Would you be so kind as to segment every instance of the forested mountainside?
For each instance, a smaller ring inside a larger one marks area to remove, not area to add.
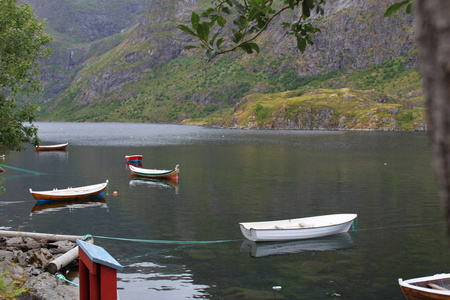
[[[192,37],[176,28],[179,23],[189,23],[191,12],[205,7],[209,1],[195,0],[152,1],[144,0],[103,1],[97,0],[62,1],[57,0],[30,0],[40,18],[47,18],[48,32],[55,35],[54,52],[50,60],[44,63],[42,73],[43,92],[32,99],[41,106],[39,120],[92,121],[178,122],[194,122],[236,127],[266,128],[353,129],[345,126],[351,117],[362,119],[360,114],[369,114],[379,121],[370,125],[360,122],[358,129],[421,130],[425,128],[423,102],[414,35],[413,16],[400,12],[393,17],[383,19],[382,14],[393,1],[363,0],[342,0],[328,1],[324,15],[314,21],[322,29],[314,38],[315,44],[302,54],[296,49],[294,40],[287,35],[280,25],[285,19],[294,17],[288,14],[282,15],[260,38],[261,54],[233,53],[207,62],[201,53],[183,50],[184,46],[193,43]],[[299,109],[297,101],[290,99],[309,94],[328,94],[330,89],[351,88],[351,98],[367,104],[354,113],[345,115],[345,122],[338,116],[344,111],[345,101],[336,107],[334,97],[320,98],[320,105],[312,98],[302,104],[310,106]],[[279,121],[281,112],[277,107],[292,105],[288,119],[317,118],[333,115],[336,122],[305,122],[301,124],[326,124],[322,126],[280,126],[271,115],[277,115]],[[388,105],[387,110],[369,110],[378,105]],[[375,92],[380,96],[372,97],[368,90]],[[305,109],[314,113],[300,114]],[[237,113],[245,107],[247,113]],[[250,98],[252,105],[244,105]],[[286,92],[296,97],[286,97]]]

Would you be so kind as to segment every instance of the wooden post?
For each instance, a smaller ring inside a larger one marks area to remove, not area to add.
[[[45,268],[49,273],[54,274],[59,271],[73,261],[78,258],[79,252],[79,248],[78,246],[74,247],[74,248],[62,255],[50,262]],[[90,238],[85,241],[92,244],[94,239]]]
[[[122,266],[110,255],[101,247],[87,243],[81,240],[76,240],[79,247],[79,270],[80,292],[80,300],[104,300],[117,299],[117,270],[122,270]]]
[[[0,236],[7,237],[29,237],[38,240],[50,240],[55,241],[66,240],[75,242],[78,239],[82,239],[83,237],[84,236],[63,235],[52,234],[38,233],[30,232],[12,231],[8,231],[0,230]]]

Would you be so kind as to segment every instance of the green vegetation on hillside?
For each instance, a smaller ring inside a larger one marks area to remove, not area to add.
[[[187,119],[199,123],[216,123],[230,112],[233,106],[247,95],[284,92],[289,91],[299,96],[317,88],[331,88],[336,89],[348,87],[357,90],[372,90],[405,100],[412,107],[422,106],[420,75],[417,69],[408,69],[403,66],[401,58],[381,64],[372,66],[364,70],[348,70],[334,71],[306,77],[298,77],[294,69],[288,68],[277,74],[270,73],[281,61],[269,62],[263,57],[258,57],[246,66],[236,64],[232,58],[224,57],[209,63],[191,58],[181,57],[151,70],[145,78],[122,87],[119,95],[113,92],[102,95],[91,103],[79,103],[72,101],[83,93],[83,89],[92,79],[88,74],[98,74],[99,70],[114,67],[108,65],[108,57],[115,54],[111,52],[82,71],[85,75],[82,79],[73,84],[57,103],[50,102],[43,106],[41,118],[70,121],[92,121],[97,122],[112,121],[135,122],[179,122]],[[125,70],[127,63],[123,62],[116,70]],[[76,115],[69,112],[77,110]]]

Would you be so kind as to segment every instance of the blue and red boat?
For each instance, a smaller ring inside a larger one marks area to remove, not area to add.
[[[141,155],[126,155],[125,158],[128,163],[134,163],[132,164],[139,163],[142,161],[142,157],[144,156]]]

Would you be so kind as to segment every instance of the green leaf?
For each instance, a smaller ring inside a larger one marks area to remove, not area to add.
[[[305,39],[301,37],[297,37],[297,47],[301,52],[302,54],[305,51],[306,47],[307,44]]]
[[[197,13],[193,12],[192,12],[191,16],[191,20],[192,28],[195,30],[197,30],[198,24],[199,26],[200,19],[199,15]]]
[[[250,45],[246,44],[243,44],[238,47],[240,48],[249,54],[253,53],[252,47]]]
[[[198,46],[188,45],[189,46],[185,46],[184,49],[187,50],[193,49],[196,48],[200,48]]]
[[[226,14],[230,14],[231,12],[229,8],[230,7],[223,7],[221,10],[222,12]]]
[[[217,18],[217,22],[219,26],[224,27],[226,25],[227,21],[223,17],[218,15]]]
[[[187,33],[196,37],[197,37],[199,36],[188,27],[184,25],[180,25],[182,24],[178,25],[178,28],[183,31]]]
[[[391,15],[395,12],[401,8],[406,5],[406,6],[411,5],[411,0],[406,0],[404,1],[398,2],[394,4],[389,7],[388,8],[384,14],[383,17],[387,17]],[[411,10],[413,9],[411,8],[410,8]],[[408,7],[407,8],[408,10]]]
[[[406,8],[406,12],[407,14],[411,14],[413,10],[413,4],[411,3],[409,3]]]
[[[206,18],[211,14],[217,11],[215,10],[217,9],[211,8],[208,9],[200,15],[205,18]]]
[[[255,43],[247,43],[250,47],[258,53],[259,53],[260,49],[258,45]]]
[[[199,39],[200,39],[206,42],[208,41],[209,31],[210,33],[210,27],[209,23],[206,22],[198,24],[197,28],[197,32]]]
[[[310,8],[308,4],[308,1],[306,0],[304,0],[302,4],[302,7],[303,19],[306,19],[310,17]]]
[[[217,41],[216,45],[218,49],[219,49],[224,40],[223,38],[219,38]]]
[[[287,0],[287,4],[288,3],[290,8],[293,10],[295,9],[295,0]]]

